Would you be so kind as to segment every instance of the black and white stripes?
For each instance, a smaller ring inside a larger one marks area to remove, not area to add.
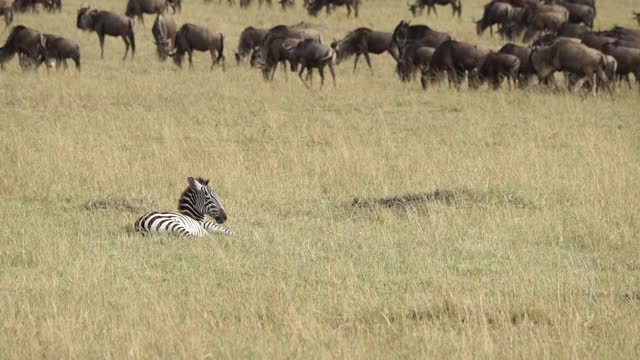
[[[233,236],[234,232],[219,225],[226,221],[227,217],[222,204],[217,195],[208,185],[208,180],[197,178],[188,177],[189,186],[183,193],[179,201],[178,208],[179,212],[151,212],[144,215],[135,222],[135,229],[144,235],[149,234],[164,234],[186,236],[203,236],[209,233],[220,233]],[[205,221],[205,215],[211,216],[215,221]]]

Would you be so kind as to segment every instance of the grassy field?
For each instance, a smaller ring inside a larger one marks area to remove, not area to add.
[[[287,82],[279,69],[274,82],[265,84],[257,70],[235,65],[232,54],[243,26],[268,26],[306,21],[326,25],[326,43],[360,25],[388,31],[410,15],[403,1],[364,0],[360,19],[347,18],[344,8],[328,17],[309,18],[300,7],[283,13],[279,8],[242,10],[222,4],[187,0],[178,21],[206,24],[226,32],[227,69],[209,71],[209,55],[197,52],[193,72],[155,59],[150,32],[152,17],[146,16],[146,28],[136,25],[138,50],[134,61],[121,62],[124,47],[120,39],[107,39],[104,62],[99,60],[98,36],[75,29],[76,0],[68,0],[62,14],[18,14],[15,22],[78,40],[82,48],[83,70],[22,72],[14,60],[0,75],[0,216],[0,358],[263,358],[631,358],[640,358],[640,104],[636,88],[594,98],[564,92],[552,93],[534,88],[514,91],[452,90],[444,86],[422,91],[418,83],[401,84],[394,75],[390,56],[373,57],[374,74],[364,67],[353,76],[351,60],[337,68],[337,88],[307,90],[291,73]],[[144,238],[129,232],[138,216],[150,210],[175,209],[188,176],[208,176],[224,202],[235,237],[212,236],[204,239]],[[471,19],[480,17],[483,0],[464,0],[463,18],[453,20],[447,7],[438,16],[413,20],[453,34],[457,39],[499,47],[501,40],[476,36]],[[365,208],[351,206],[354,198],[376,198],[437,190],[448,197],[415,207]],[[598,0],[597,29],[616,24],[633,27],[630,11],[640,9],[640,1]],[[102,8],[124,12],[124,0],[98,2]]]

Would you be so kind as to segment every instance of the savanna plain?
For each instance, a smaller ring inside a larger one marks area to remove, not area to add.
[[[347,18],[345,9],[311,19],[299,4],[291,10],[228,7],[227,2],[186,0],[177,21],[206,25],[225,32],[226,69],[210,68],[209,54],[195,53],[193,71],[156,60],[150,32],[153,17],[145,16],[146,27],[136,23],[136,59],[121,61],[124,48],[121,39],[107,38],[104,60],[100,61],[97,35],[75,29],[77,0],[64,1],[62,14],[18,14],[14,22],[77,40],[82,48],[82,71],[21,71],[15,58],[0,75],[0,358],[272,358],[640,358],[640,108],[638,90],[622,87],[612,96],[602,92],[596,97],[532,87],[522,90],[453,90],[444,85],[422,90],[418,82],[402,84],[393,72],[394,62],[388,55],[372,56],[373,74],[364,64],[352,75],[352,59],[338,65],[336,89],[329,80],[321,91],[317,77],[310,91],[291,72],[286,81],[280,68],[273,82],[264,82],[258,70],[234,63],[233,54],[241,30],[248,25],[267,27],[304,21],[320,25],[327,43],[360,26],[389,31],[410,15],[404,1],[363,0],[359,19]],[[225,225],[239,233],[236,237],[211,236],[204,238],[141,237],[130,230],[137,217],[150,210],[173,210],[189,175],[210,178],[230,217]],[[500,38],[478,37],[471,19],[480,17],[483,1],[463,0],[463,18],[453,18],[448,7],[412,20],[452,34],[457,39],[500,48]],[[630,11],[640,9],[639,1],[599,0],[595,29],[619,25],[637,28]],[[441,194],[413,206],[376,207],[354,206],[354,198],[375,199],[414,193]],[[125,1],[104,0],[91,5],[123,14]]]

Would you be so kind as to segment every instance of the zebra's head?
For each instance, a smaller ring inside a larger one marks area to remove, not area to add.
[[[216,192],[208,186],[209,180],[200,178],[195,179],[192,177],[188,177],[189,186],[182,195],[179,202],[179,211],[199,221],[203,221],[205,216],[208,215],[215,219],[216,222],[222,224],[227,220],[227,216],[223,206]]]

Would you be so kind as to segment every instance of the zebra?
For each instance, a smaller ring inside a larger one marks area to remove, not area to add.
[[[188,177],[189,186],[182,194],[179,201],[178,212],[150,212],[140,217],[135,223],[135,230],[144,235],[154,234],[202,237],[210,233],[220,233],[233,236],[235,233],[221,225],[228,219],[218,195],[208,186],[209,180],[200,178]],[[205,221],[205,215],[211,216],[216,221]]]

